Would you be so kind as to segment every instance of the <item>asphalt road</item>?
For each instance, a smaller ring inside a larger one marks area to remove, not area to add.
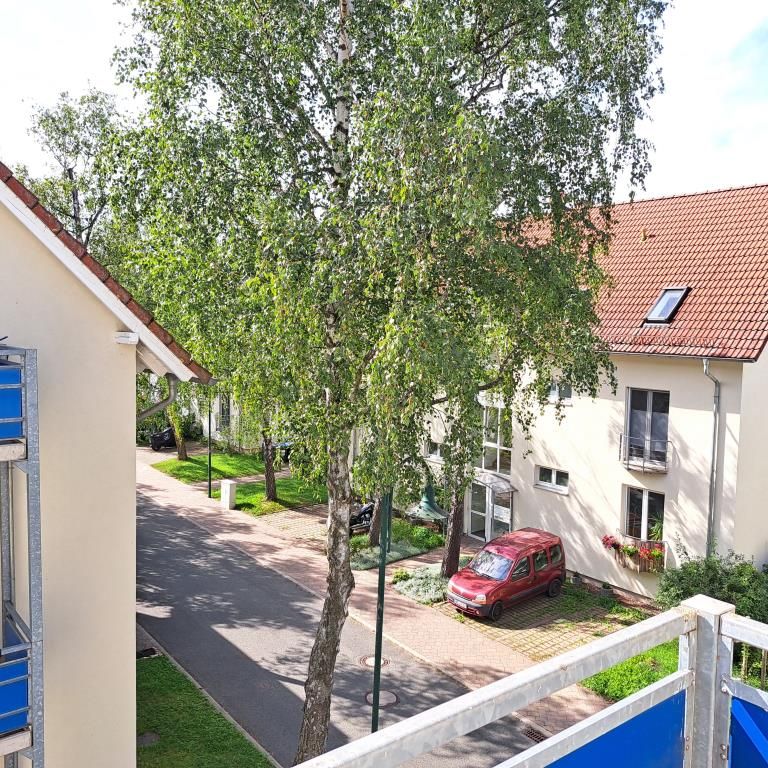
[[[216,542],[201,528],[153,502],[147,492],[138,493],[138,620],[279,763],[289,767],[294,756],[303,705],[303,684],[322,601],[273,570],[261,566],[235,548]],[[361,658],[374,652],[374,634],[350,617],[344,630],[335,679],[329,749],[369,733],[371,711],[364,698],[372,686],[372,671],[360,663]],[[399,701],[381,712],[381,728],[467,692],[461,684],[395,646],[385,642],[384,655],[388,662],[382,672],[382,688],[395,694]],[[407,764],[413,768],[487,768],[533,745],[517,720],[508,717]],[[296,562],[296,575],[301,576],[301,561]]]

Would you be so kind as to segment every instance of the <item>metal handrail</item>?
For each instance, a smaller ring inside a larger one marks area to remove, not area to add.
[[[696,630],[696,613],[685,608],[677,608],[666,612],[473,691],[301,764],[301,768],[391,768],[434,749],[458,737],[482,727],[586,678],[658,645]],[[687,688],[694,678],[688,669],[667,677],[637,695],[615,705],[573,727],[583,734],[569,742],[552,738],[537,751],[541,761],[529,765],[546,765],[554,759],[553,754],[561,755],[577,749],[581,741],[593,738],[595,730],[603,727],[607,730]]]
[[[619,433],[619,458],[628,468],[654,472],[666,471],[669,457],[672,449],[671,441],[655,439],[635,437],[626,433]]]

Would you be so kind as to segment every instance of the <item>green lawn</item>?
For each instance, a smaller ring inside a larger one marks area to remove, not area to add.
[[[226,479],[257,475],[264,473],[264,466],[262,458],[257,455],[230,453],[212,453],[212,479]],[[208,480],[207,455],[196,455],[191,457],[186,461],[180,461],[175,458],[162,461],[151,465],[155,468],[183,482],[190,484]]]
[[[138,768],[252,768],[271,768],[271,762],[260,752],[227,720],[221,715],[187,678],[163,656],[137,660],[137,735],[152,733],[161,737],[155,744],[138,748]]]
[[[327,492],[325,487],[321,485],[310,485],[296,478],[277,478],[276,483],[278,501],[270,502],[264,500],[265,485],[263,481],[238,485],[236,495],[236,508],[246,511],[255,516],[260,516],[288,509],[327,502]],[[220,498],[220,490],[214,489],[214,498]]]

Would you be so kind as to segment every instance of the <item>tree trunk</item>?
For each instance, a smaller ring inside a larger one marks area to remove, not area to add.
[[[66,169],[66,173],[71,183],[72,212],[74,224],[76,238],[82,241],[83,234],[83,230],[78,189],[74,174],[74,169],[70,167]]]
[[[441,569],[441,575],[445,578],[450,578],[458,571],[460,554],[461,541],[464,530],[464,500],[463,495],[454,490],[450,497],[450,507],[448,515],[445,547]]]
[[[369,546],[372,547],[379,546],[381,525],[381,496],[377,494],[374,498],[372,516],[369,532]]]
[[[270,501],[276,501],[277,497],[275,471],[275,447],[273,442],[271,436],[266,433],[262,433],[263,438],[262,449],[265,471],[265,500]]]
[[[178,461],[187,461],[188,457],[181,416],[177,403],[171,403],[167,409],[167,415],[173,429],[176,444],[177,454]]]
[[[347,615],[347,606],[354,584],[354,578],[350,567],[349,524],[352,497],[349,479],[348,446],[343,446],[331,453],[328,466],[329,526],[327,544],[328,569],[327,590],[320,622],[310,657],[307,680],[305,686],[305,701],[298,747],[294,765],[324,753],[330,717],[331,697],[336,660],[339,651],[341,635]]]

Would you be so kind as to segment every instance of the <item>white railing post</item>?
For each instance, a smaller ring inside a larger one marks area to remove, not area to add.
[[[694,611],[697,615],[695,639],[688,642],[683,654],[687,662],[693,664],[694,680],[692,702],[687,702],[686,711],[686,746],[686,765],[692,768],[716,768],[727,765],[728,740],[730,711],[725,702],[728,698],[722,694],[722,665],[730,665],[729,641],[721,635],[720,626],[721,616],[734,613],[735,609],[733,605],[701,595],[682,602],[681,607]]]

